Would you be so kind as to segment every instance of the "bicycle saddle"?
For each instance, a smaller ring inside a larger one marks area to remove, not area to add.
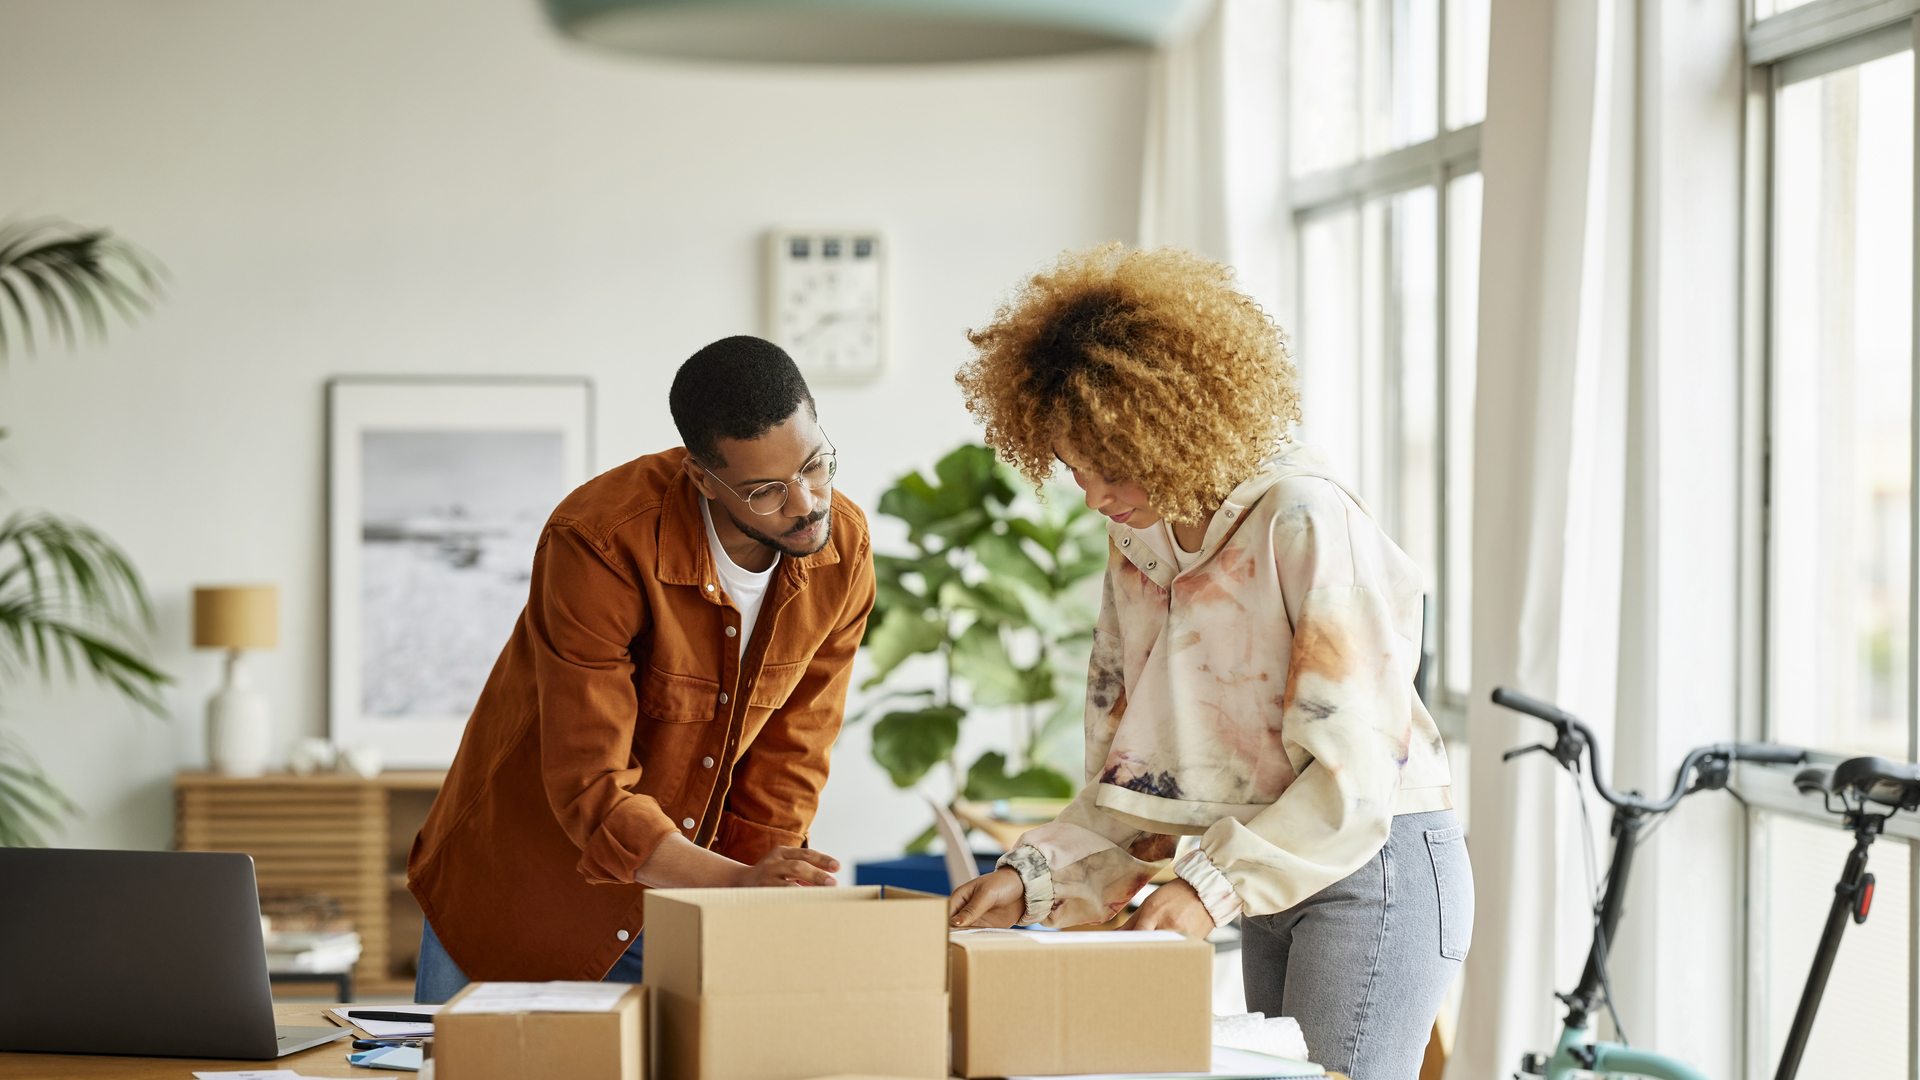
[[[1795,786],[1802,791],[1830,791],[1840,795],[1852,790],[1866,800],[1907,810],[1920,809],[1920,765],[1892,762],[1875,755],[1847,760],[1834,767],[1829,775],[1825,769],[1805,769],[1795,776]]]
[[[1814,766],[1799,770],[1794,777],[1794,786],[1800,794],[1831,794],[1832,769]]]

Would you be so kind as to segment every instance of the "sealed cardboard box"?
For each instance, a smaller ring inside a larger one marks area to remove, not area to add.
[[[938,1080],[947,1076],[946,898],[882,885],[878,887],[654,890],[645,896],[645,974],[658,1013],[656,1075],[664,1080],[796,1080],[833,1074],[858,1073]]]
[[[1210,1070],[1212,945],[1171,932],[1076,932],[962,931],[951,935],[952,1069],[960,1077],[1094,1073],[1203,1072]]]
[[[645,1057],[646,988],[634,984],[563,982],[559,983],[475,983],[462,990],[436,1014],[433,1053],[435,1080],[524,1080],[563,1076],[573,1080],[642,1080]]]

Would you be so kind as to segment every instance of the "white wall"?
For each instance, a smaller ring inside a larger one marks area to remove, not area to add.
[[[187,599],[194,583],[272,581],[282,588],[283,643],[255,666],[278,711],[276,749],[325,729],[323,380],[339,373],[586,374],[597,382],[600,467],[675,444],[664,392],[676,363],[709,339],[757,328],[757,237],[774,223],[874,223],[888,231],[893,253],[894,370],[871,388],[819,390],[822,418],[843,453],[843,489],[869,508],[889,481],[973,434],[950,375],[967,353],[962,331],[985,320],[1006,287],[1061,249],[1134,234],[1146,65],[1136,53],[951,69],[854,71],[740,69],[643,62],[573,47],[545,29],[533,0],[331,0],[323,5],[260,0],[0,0],[0,216],[49,213],[114,227],[164,260],[173,273],[170,298],[142,325],[116,328],[108,347],[14,359],[0,373],[0,507],[43,506],[90,521],[123,544],[145,573],[159,606],[155,657],[177,677],[170,725],[141,718],[100,689],[39,691],[9,676],[0,716],[86,810],[59,844],[161,848],[170,842],[172,772],[204,764],[199,708],[217,680],[217,657],[189,649]],[[864,728],[842,738],[814,843],[843,858],[890,852],[927,819],[870,761]]]

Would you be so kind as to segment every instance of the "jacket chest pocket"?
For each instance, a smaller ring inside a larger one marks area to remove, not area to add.
[[[664,672],[649,666],[640,682],[638,697],[640,713],[659,721],[673,723],[711,721],[718,713],[718,682]]]
[[[784,664],[767,664],[763,666],[749,698],[749,705],[753,707],[777,708],[784,704],[803,676],[808,665],[807,660]]]

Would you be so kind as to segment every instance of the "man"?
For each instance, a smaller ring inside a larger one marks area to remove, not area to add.
[[[441,1002],[470,980],[639,980],[644,887],[832,885],[837,862],[805,847],[875,588],[867,525],[860,509],[830,487],[837,461],[804,380],[787,354],[769,342],[745,336],[721,340],[695,353],[677,372],[668,401],[685,446],[631,461],[580,486],[553,513],[535,551],[529,601],[480,697],[445,783],[409,856],[408,884],[426,915],[415,1000]]]

